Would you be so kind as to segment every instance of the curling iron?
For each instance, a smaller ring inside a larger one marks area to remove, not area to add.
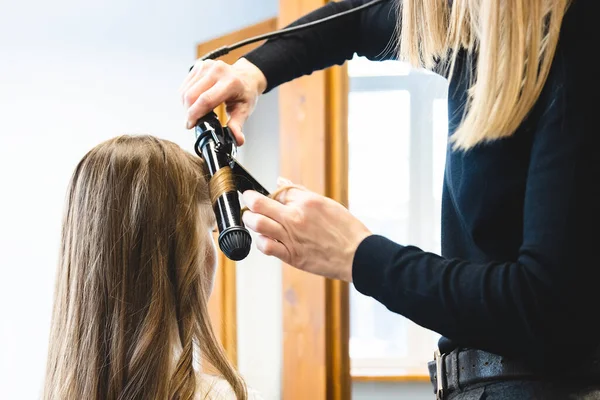
[[[226,192],[220,195],[213,206],[216,217],[219,233],[218,242],[221,250],[225,256],[234,261],[243,260],[249,253],[252,241],[250,234],[241,220],[241,210],[238,192],[242,193],[248,190],[254,190],[268,197],[269,192],[248,173],[235,159],[237,149],[233,135],[229,128],[222,126],[216,114],[212,111],[196,122],[195,128],[196,142],[194,148],[197,155],[204,159],[208,167],[211,178],[221,169],[225,167],[230,167],[232,172],[235,190]],[[318,25],[368,8],[388,0],[375,0],[340,13],[315,21],[283,29],[247,39],[232,45],[219,48],[203,56],[200,60],[216,59],[238,48],[260,41],[292,33]]]
[[[221,125],[216,114],[212,112],[198,120],[195,127],[196,141],[194,148],[197,155],[204,159],[207,165],[211,178],[221,169],[225,167],[231,168],[235,190],[225,192],[218,197],[213,207],[216,217],[219,233],[218,241],[221,251],[230,259],[234,261],[240,261],[248,255],[252,243],[251,236],[241,220],[241,211],[238,192],[242,193],[248,190],[254,190],[268,197],[269,192],[247,171],[234,159],[237,150],[233,135],[229,128]]]

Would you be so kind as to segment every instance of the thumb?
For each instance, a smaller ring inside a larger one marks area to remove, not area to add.
[[[230,114],[230,118],[228,122],[228,126],[231,130],[234,136],[238,146],[244,145],[245,140],[245,136],[242,130],[242,127],[248,117],[248,113],[244,110],[238,109],[233,109]]]

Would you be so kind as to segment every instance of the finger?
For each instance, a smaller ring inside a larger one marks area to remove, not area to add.
[[[289,263],[291,259],[290,253],[283,243],[274,240],[274,239],[261,235],[256,238],[256,244],[258,249],[264,254],[269,256],[273,256],[281,260],[286,263]]]
[[[284,185],[280,186],[276,193],[276,194],[273,198],[279,203],[284,205],[296,200],[297,200],[308,191],[302,186],[294,184],[291,185]]]
[[[211,74],[205,74],[205,75],[196,80],[192,81],[190,87],[186,90],[183,96],[184,105],[189,108],[197,101],[198,97],[204,93],[207,90],[216,84],[219,78]]]
[[[185,100],[184,95],[185,93],[189,88],[195,79],[194,78],[198,75],[199,71],[198,70],[194,68],[189,72],[177,91],[180,93],[182,102],[186,101]]]
[[[198,74],[195,79],[193,79],[183,95],[183,102],[185,106],[189,108],[193,104],[195,103],[199,96],[207,90],[215,85],[219,80],[219,76],[214,74],[205,73],[201,74]]]
[[[239,104],[234,106],[230,112],[230,118],[228,124],[236,140],[238,146],[242,146],[245,141],[245,135],[243,134],[242,127],[248,117],[248,106],[244,104]]]
[[[292,181],[286,178],[282,177],[278,177],[277,181],[277,185],[280,186],[292,186],[294,185]]]
[[[190,124],[194,125],[198,119],[209,113],[222,103],[227,100],[230,94],[228,87],[228,83],[223,81],[216,81],[213,86],[209,87],[199,94],[195,101],[188,109],[187,114],[187,118]]]
[[[184,96],[189,89],[201,76],[213,60],[209,60],[207,61],[200,61],[196,62],[196,63],[192,69],[188,74],[186,78],[180,87],[179,91],[182,98],[182,102],[186,103]]]
[[[305,186],[298,184],[294,183],[290,180],[286,178],[280,176],[277,180],[277,185],[280,187],[292,187],[301,190],[308,191],[308,190]]]
[[[183,94],[188,86],[190,82],[197,72],[194,65],[194,68],[188,72],[185,78],[178,89],[179,94]]]
[[[260,214],[255,213],[251,211],[248,211],[243,213],[242,220],[247,227],[255,232],[283,242],[287,237],[285,229],[280,224],[273,220]]]
[[[279,223],[283,222],[283,216],[285,215],[286,209],[284,205],[255,191],[247,190],[242,195],[245,204],[249,210],[257,214],[263,215]]]
[[[215,61],[213,60],[207,60],[203,61],[199,60],[194,64],[194,66],[185,79],[181,85],[179,89],[182,94],[186,92],[199,78],[206,74],[210,67],[214,65]]]

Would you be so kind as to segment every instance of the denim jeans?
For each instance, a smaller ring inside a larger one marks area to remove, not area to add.
[[[466,387],[459,391],[452,392],[445,396],[443,400],[600,400],[600,382],[594,384],[584,383],[562,382],[526,381],[520,381],[503,381],[493,382]]]

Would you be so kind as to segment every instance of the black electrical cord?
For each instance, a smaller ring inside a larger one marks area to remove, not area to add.
[[[305,29],[313,27],[320,24],[358,12],[376,5],[385,1],[391,1],[389,0],[374,0],[370,2],[343,12],[326,17],[325,18],[300,25],[283,29],[265,34],[250,38],[228,46],[224,46],[210,52],[202,57],[201,60],[215,59],[223,56],[236,49],[250,44],[286,34],[293,33]]]

